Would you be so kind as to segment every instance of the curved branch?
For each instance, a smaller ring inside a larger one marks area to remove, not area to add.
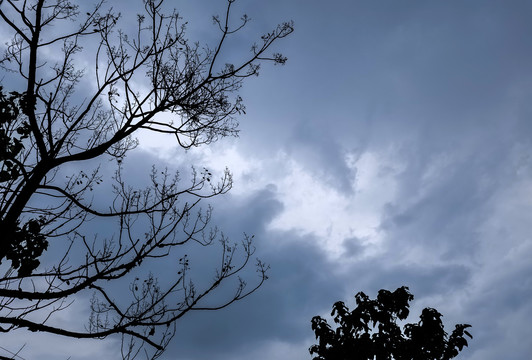
[[[19,327],[27,328],[29,331],[36,332],[43,332],[75,338],[82,339],[91,339],[104,338],[110,335],[122,333],[136,337],[147,343],[157,349],[162,351],[162,347],[147,337],[134,331],[122,327],[118,327],[104,331],[92,333],[87,333],[71,331],[56,327],[46,325],[42,323],[38,323],[21,318],[0,317],[0,323],[13,325]]]

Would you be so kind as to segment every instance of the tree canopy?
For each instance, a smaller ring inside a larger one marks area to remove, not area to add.
[[[414,298],[407,287],[402,286],[393,292],[383,289],[379,291],[376,299],[371,299],[361,291],[355,295],[357,307],[350,311],[343,301],[336,302],[333,306],[331,315],[337,325],[337,329],[332,329],[325,319],[316,315],[312,320],[312,329],[315,333],[318,344],[312,346],[309,350],[314,355],[313,360],[448,360],[457,356],[468,343],[465,336],[472,337],[466,329],[471,326],[467,324],[457,324],[450,336],[445,332],[441,314],[436,309],[426,308],[422,311],[419,322],[405,324],[402,330],[397,322],[408,319],[409,311],[409,303]]]

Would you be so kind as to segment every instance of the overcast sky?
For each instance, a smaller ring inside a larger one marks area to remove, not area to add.
[[[153,163],[174,167],[189,163],[219,171],[228,166],[236,178],[232,193],[214,200],[214,223],[237,242],[244,233],[255,234],[258,256],[271,265],[270,279],[256,294],[222,311],[191,314],[182,321],[176,337],[163,358],[181,360],[311,360],[307,349],[314,341],[309,322],[314,315],[327,315],[334,301],[343,300],[353,306],[353,294],[362,290],[373,298],[380,288],[392,290],[406,284],[415,296],[411,321],[415,322],[422,308],[432,306],[444,314],[445,327],[451,332],[455,323],[471,323],[474,338],[459,358],[470,360],[529,360],[532,356],[532,243],[531,239],[532,201],[532,1],[312,0],[236,1],[235,14],[246,13],[253,19],[247,31],[234,46],[246,50],[257,36],[285,20],[294,20],[296,31],[276,46],[290,59],[285,66],[265,66],[259,77],[248,80],[241,92],[248,114],[239,118],[241,133],[238,139],[227,139],[185,154],[170,141],[141,137],[141,146],[126,159],[147,172]],[[20,355],[26,359],[114,359],[113,342],[68,342],[49,336],[23,338],[13,333],[12,344],[28,343]],[[224,8],[222,0],[175,0],[174,5],[190,23],[190,39],[209,42],[217,37],[210,17]],[[113,1],[116,9],[130,1]],[[70,310],[84,312],[81,302]]]

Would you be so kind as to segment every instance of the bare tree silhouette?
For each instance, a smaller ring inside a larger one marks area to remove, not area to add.
[[[185,36],[186,24],[176,11],[166,11],[163,0],[143,0],[143,13],[138,15],[134,31],[119,29],[121,15],[105,8],[102,0],[86,13],[69,0],[1,0],[0,16],[13,35],[1,60],[4,77],[11,79],[14,89],[2,90],[0,101],[1,128],[0,209],[0,262],[0,332],[8,332],[21,328],[77,338],[104,338],[116,334],[122,335],[123,358],[133,358],[141,352],[155,358],[161,354],[175,333],[177,320],[193,310],[219,309],[244,298],[258,288],[266,278],[267,265],[257,262],[258,281],[250,287],[237,275],[250,261],[254,252],[252,237],[246,237],[238,247],[210,226],[211,209],[200,211],[200,200],[226,193],[232,186],[231,173],[227,171],[217,180],[208,169],[193,170],[187,183],[178,175],[152,168],[149,185],[142,189],[130,186],[125,179],[123,161],[126,154],[137,146],[136,133],[147,131],[168,134],[184,149],[212,143],[220,138],[238,134],[236,116],[246,111],[238,92],[245,79],[258,74],[261,63],[285,64],[286,58],[270,51],[273,44],[293,31],[292,23],[283,23],[264,35],[252,46],[248,57],[235,64],[221,64],[228,39],[245,27],[250,19],[244,15],[239,24],[231,24],[231,11],[235,0],[228,0],[225,16],[212,18],[220,33],[219,42],[212,47],[189,42]],[[196,287],[190,275],[190,261],[186,254],[186,246],[214,244],[221,243],[221,257],[212,281],[204,287]],[[160,285],[155,276],[133,277],[128,298],[116,288],[144,263],[172,255],[179,259],[171,282]],[[92,293],[90,320],[84,329],[70,329],[54,323],[54,315],[69,306],[75,297]],[[223,281],[236,279],[233,295],[218,304],[204,301]],[[99,219],[113,219],[117,230],[111,237],[93,236],[86,225],[97,226]],[[114,159],[118,167],[112,179],[104,179],[98,166],[91,168],[95,160]],[[92,194],[102,188],[101,181],[113,182],[107,205],[97,205]],[[83,171],[69,173],[69,164],[83,163]],[[80,69],[80,58],[90,65]],[[41,264],[45,254],[48,262]]]

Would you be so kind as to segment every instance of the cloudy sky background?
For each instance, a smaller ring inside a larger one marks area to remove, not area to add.
[[[271,265],[270,279],[255,295],[220,312],[195,313],[185,318],[164,359],[188,360],[203,359],[227,360],[310,359],[308,348],[314,341],[310,325],[312,315],[326,315],[335,301],[344,300],[353,305],[353,295],[360,290],[373,297],[380,288],[392,290],[406,284],[414,295],[412,323],[423,307],[431,306],[442,312],[449,332],[456,323],[472,323],[473,340],[460,358],[469,360],[530,359],[532,352],[532,242],[529,235],[532,218],[532,46],[531,1],[390,1],[240,0],[235,5],[235,16],[246,12],[254,21],[231,46],[246,51],[257,36],[285,20],[294,19],[297,31],[276,46],[290,59],[286,66],[264,66],[260,77],[249,80],[241,92],[247,107],[247,115],[241,118],[240,136],[185,153],[168,139],[141,137],[141,146],[126,159],[138,169],[149,170],[152,164],[177,168],[193,164],[221,172],[228,165],[236,180],[232,192],[211,202],[215,210],[213,223],[238,242],[243,233],[255,234],[258,255]],[[21,332],[4,337],[12,350],[27,342],[20,355],[25,358],[116,359],[115,342],[72,342],[48,336],[28,337]],[[217,35],[209,17],[223,10],[224,1],[175,1],[174,5],[190,23],[190,38],[213,43]],[[82,301],[74,305],[65,321],[80,321],[71,314],[85,315]],[[114,1],[116,9],[130,2]]]

